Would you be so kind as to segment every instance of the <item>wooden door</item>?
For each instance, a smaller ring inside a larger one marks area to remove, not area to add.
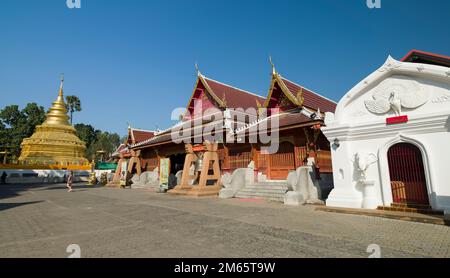
[[[391,183],[393,198],[393,202],[395,203],[411,205],[429,205],[425,174],[423,160],[421,152],[416,146],[406,143],[400,143],[391,147],[388,152],[388,158]]]

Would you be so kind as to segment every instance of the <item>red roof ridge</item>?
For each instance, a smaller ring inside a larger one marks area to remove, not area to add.
[[[209,80],[230,88],[246,93],[257,97],[265,100],[265,98],[264,97],[259,95],[255,93],[250,92],[239,88],[222,82],[216,80],[202,75],[202,76],[205,80]]]
[[[292,83],[297,86],[307,90],[308,91],[316,95],[337,105],[337,102],[326,97],[304,86],[298,84],[298,83],[291,81],[291,80],[284,77],[279,74],[280,76],[280,78]]]
[[[414,53],[426,55],[432,56],[436,57],[450,60],[450,56],[449,56],[438,54],[431,52],[430,52],[414,49],[410,50],[400,61],[404,61]]]
[[[151,133],[155,133],[155,131],[151,130],[147,130],[136,128],[131,127],[131,130],[134,131],[138,131]]]

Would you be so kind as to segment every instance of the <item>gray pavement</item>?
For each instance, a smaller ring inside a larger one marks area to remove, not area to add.
[[[126,190],[76,185],[73,193],[66,192],[64,185],[29,186],[23,185],[0,185],[0,257],[68,257],[67,245],[78,244],[81,249],[81,257],[169,257],[173,258],[204,257],[368,257],[367,247],[372,244],[380,245],[381,257],[450,257],[450,227],[437,225],[408,222],[381,218],[315,211],[313,207],[289,207],[279,203],[236,199],[224,200],[212,198],[197,199],[128,189]]]

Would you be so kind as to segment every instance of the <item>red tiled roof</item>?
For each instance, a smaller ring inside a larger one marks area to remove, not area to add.
[[[448,56],[417,50],[411,50],[406,56],[401,59],[402,63],[403,62],[422,63],[436,65],[450,67],[450,57]]]
[[[116,152],[120,152],[124,150],[126,148],[125,144],[119,144],[121,145],[117,148]]]
[[[246,109],[251,107],[256,108],[256,99],[263,105],[265,98],[252,93],[248,92],[214,80],[204,77],[205,80],[213,91],[214,94],[220,99],[221,99],[225,96],[226,103],[228,108],[241,108]]]
[[[316,110],[320,108],[321,112],[334,112],[338,104],[322,96],[296,84],[293,82],[282,77],[282,80],[293,96],[296,96],[297,92],[302,88],[303,92],[304,102],[304,106]]]
[[[258,127],[254,127],[253,131],[250,126],[244,127],[241,129],[237,129],[237,133],[249,132],[254,132],[254,130],[258,130],[258,132],[274,128],[279,129],[291,128],[295,126],[309,126],[322,121],[323,120],[312,120],[306,116],[300,113],[296,112],[286,112],[280,113],[263,119],[255,125]],[[278,124],[275,128],[274,124],[278,121]]]
[[[133,129],[131,130],[133,138],[135,142],[133,143],[138,143],[149,139],[155,136],[153,131],[149,131]]]
[[[280,127],[284,127],[303,123],[311,122],[314,121],[302,114],[296,113],[287,113],[289,114],[284,114],[280,115],[279,124]]]
[[[122,143],[123,144],[120,144],[118,148],[113,152],[112,157],[116,157],[120,156],[121,153],[125,153],[129,150],[127,150],[127,146],[126,145]]]
[[[119,153],[123,151],[126,147],[126,145],[124,144],[120,144],[120,145],[115,152]]]

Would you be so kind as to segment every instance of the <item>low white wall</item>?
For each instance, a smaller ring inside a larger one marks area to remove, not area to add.
[[[6,179],[7,183],[15,184],[24,183],[61,183],[65,182],[65,178],[69,172],[66,170],[38,170],[4,169],[0,169],[0,176],[4,172],[8,175]],[[89,178],[89,171],[73,171],[75,176],[74,181],[77,182],[87,182]]]

